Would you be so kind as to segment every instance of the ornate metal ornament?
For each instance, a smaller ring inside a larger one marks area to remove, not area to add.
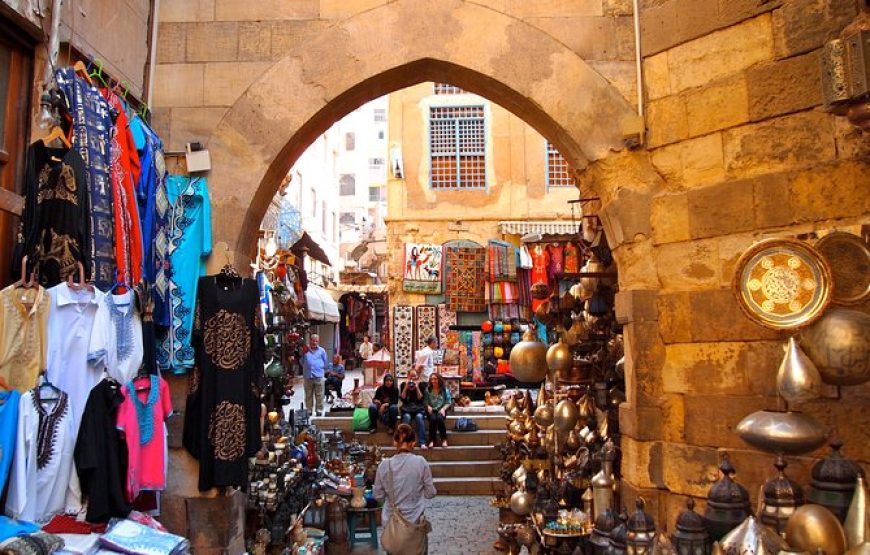
[[[798,455],[808,453],[813,451],[825,443],[828,435],[828,430],[811,416],[797,412],[783,412],[764,410],[752,413],[744,418],[736,427],[736,433],[746,443],[760,450],[771,453],[782,453],[790,455]]]
[[[734,285],[739,305],[749,318],[763,326],[774,329],[793,329],[810,324],[820,316],[831,300],[831,273],[826,261],[814,248],[800,241],[791,239],[769,239],[758,243],[745,252],[737,262]]]
[[[832,273],[832,303],[846,305],[858,304],[870,297],[870,248],[861,237],[850,233],[842,232],[833,232],[819,239],[815,247],[828,263]]]
[[[724,555],[776,555],[781,549],[785,549],[789,546],[776,533],[766,526],[757,522],[753,515],[749,517],[720,541]]]

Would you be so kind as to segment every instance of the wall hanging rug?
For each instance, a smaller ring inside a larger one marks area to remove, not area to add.
[[[403,291],[426,294],[440,294],[442,290],[442,245],[410,243],[406,243],[405,248]]]
[[[449,309],[458,312],[484,312],[486,308],[484,272],[486,267],[486,249],[479,247],[458,247],[446,246],[444,253],[447,268],[446,291],[446,302]]]
[[[414,331],[414,307],[405,305],[398,305],[393,308],[392,329],[394,362],[395,370],[405,372],[412,366],[414,354],[414,343],[413,339]]]
[[[440,348],[445,348],[447,340],[447,336],[450,331],[450,326],[457,325],[457,316],[456,312],[450,309],[447,304],[437,304],[438,316],[438,343]]]
[[[437,339],[439,330],[437,323],[437,307],[434,305],[419,305],[414,307],[415,317],[415,352],[426,347],[426,340],[434,335]]]
[[[517,249],[508,242],[490,240],[487,249],[488,253],[489,277],[490,281],[516,281],[517,277]]]

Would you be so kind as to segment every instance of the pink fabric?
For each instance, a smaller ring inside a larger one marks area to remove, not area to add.
[[[129,459],[127,477],[127,493],[130,500],[135,500],[141,490],[164,490],[166,485],[165,450],[166,437],[164,423],[172,412],[170,391],[167,383],[163,378],[159,378],[159,397],[150,410],[153,421],[153,433],[150,441],[144,445],[140,445],[140,429],[134,403],[130,397],[131,393],[137,394],[140,401],[144,404],[148,401],[149,391],[130,392],[128,386],[121,388],[125,398],[118,411],[117,428],[125,432]],[[144,379],[139,381],[140,385],[146,383]]]

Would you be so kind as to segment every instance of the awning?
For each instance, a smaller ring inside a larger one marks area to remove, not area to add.
[[[543,235],[576,234],[581,226],[580,220],[576,222],[566,221],[499,221],[499,229],[501,233],[506,234],[524,235],[530,233],[539,233]]]
[[[314,259],[331,266],[331,263],[328,257],[319,244],[313,240],[307,232],[303,232],[302,236],[290,248],[291,252],[300,257],[303,253],[303,249],[307,249],[307,255]]]
[[[340,316],[338,306],[327,291],[313,284],[309,284],[305,292],[306,302],[310,320],[335,323],[340,321]]]
[[[341,293],[354,293],[377,294],[388,293],[388,285],[384,284],[361,284],[357,285],[351,284],[344,284],[340,283],[332,287],[332,289]]]

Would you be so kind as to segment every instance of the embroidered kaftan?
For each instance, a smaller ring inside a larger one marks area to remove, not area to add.
[[[114,333],[116,350],[117,355],[114,359],[114,365],[107,369],[110,376],[122,384],[127,382],[135,377],[143,361],[143,338],[142,323],[139,312],[135,304],[135,297],[133,291],[129,289],[121,295],[107,294],[105,300],[110,316],[112,328],[110,333]]]
[[[194,350],[191,343],[195,302],[197,297],[197,280],[205,272],[205,259],[211,252],[211,218],[210,203],[206,181],[204,177],[170,176],[166,184],[167,200],[169,207],[169,230],[168,249],[169,269],[166,273],[168,296],[171,307],[171,319],[169,327],[161,343],[158,354],[158,365],[163,370],[170,370],[177,374],[184,374],[194,366]],[[162,286],[158,280],[158,289]]]
[[[0,291],[0,374],[13,389],[23,392],[36,385],[36,381],[40,371],[46,366],[46,355],[48,340],[48,325],[51,301],[45,289],[40,286],[33,289],[26,289],[9,286]],[[28,309],[23,299],[32,304]]]
[[[76,438],[75,426],[66,395],[61,393],[59,401],[38,404],[33,389],[20,397],[16,444],[5,512],[13,518],[35,522],[45,522],[58,513],[66,511],[76,513],[80,508],[80,494],[78,478],[73,469],[73,454]],[[44,430],[42,442],[39,436],[40,421],[48,418],[53,420]]]
[[[151,376],[147,379],[137,380],[136,384],[149,386],[145,391],[137,392],[133,381],[128,382],[123,388],[124,400],[118,413],[117,428],[124,431],[129,461],[126,479],[126,489],[129,499],[135,499],[142,490],[164,490],[166,485],[165,451],[166,445],[165,422],[172,413],[171,397],[168,384],[164,379],[157,376]]]

